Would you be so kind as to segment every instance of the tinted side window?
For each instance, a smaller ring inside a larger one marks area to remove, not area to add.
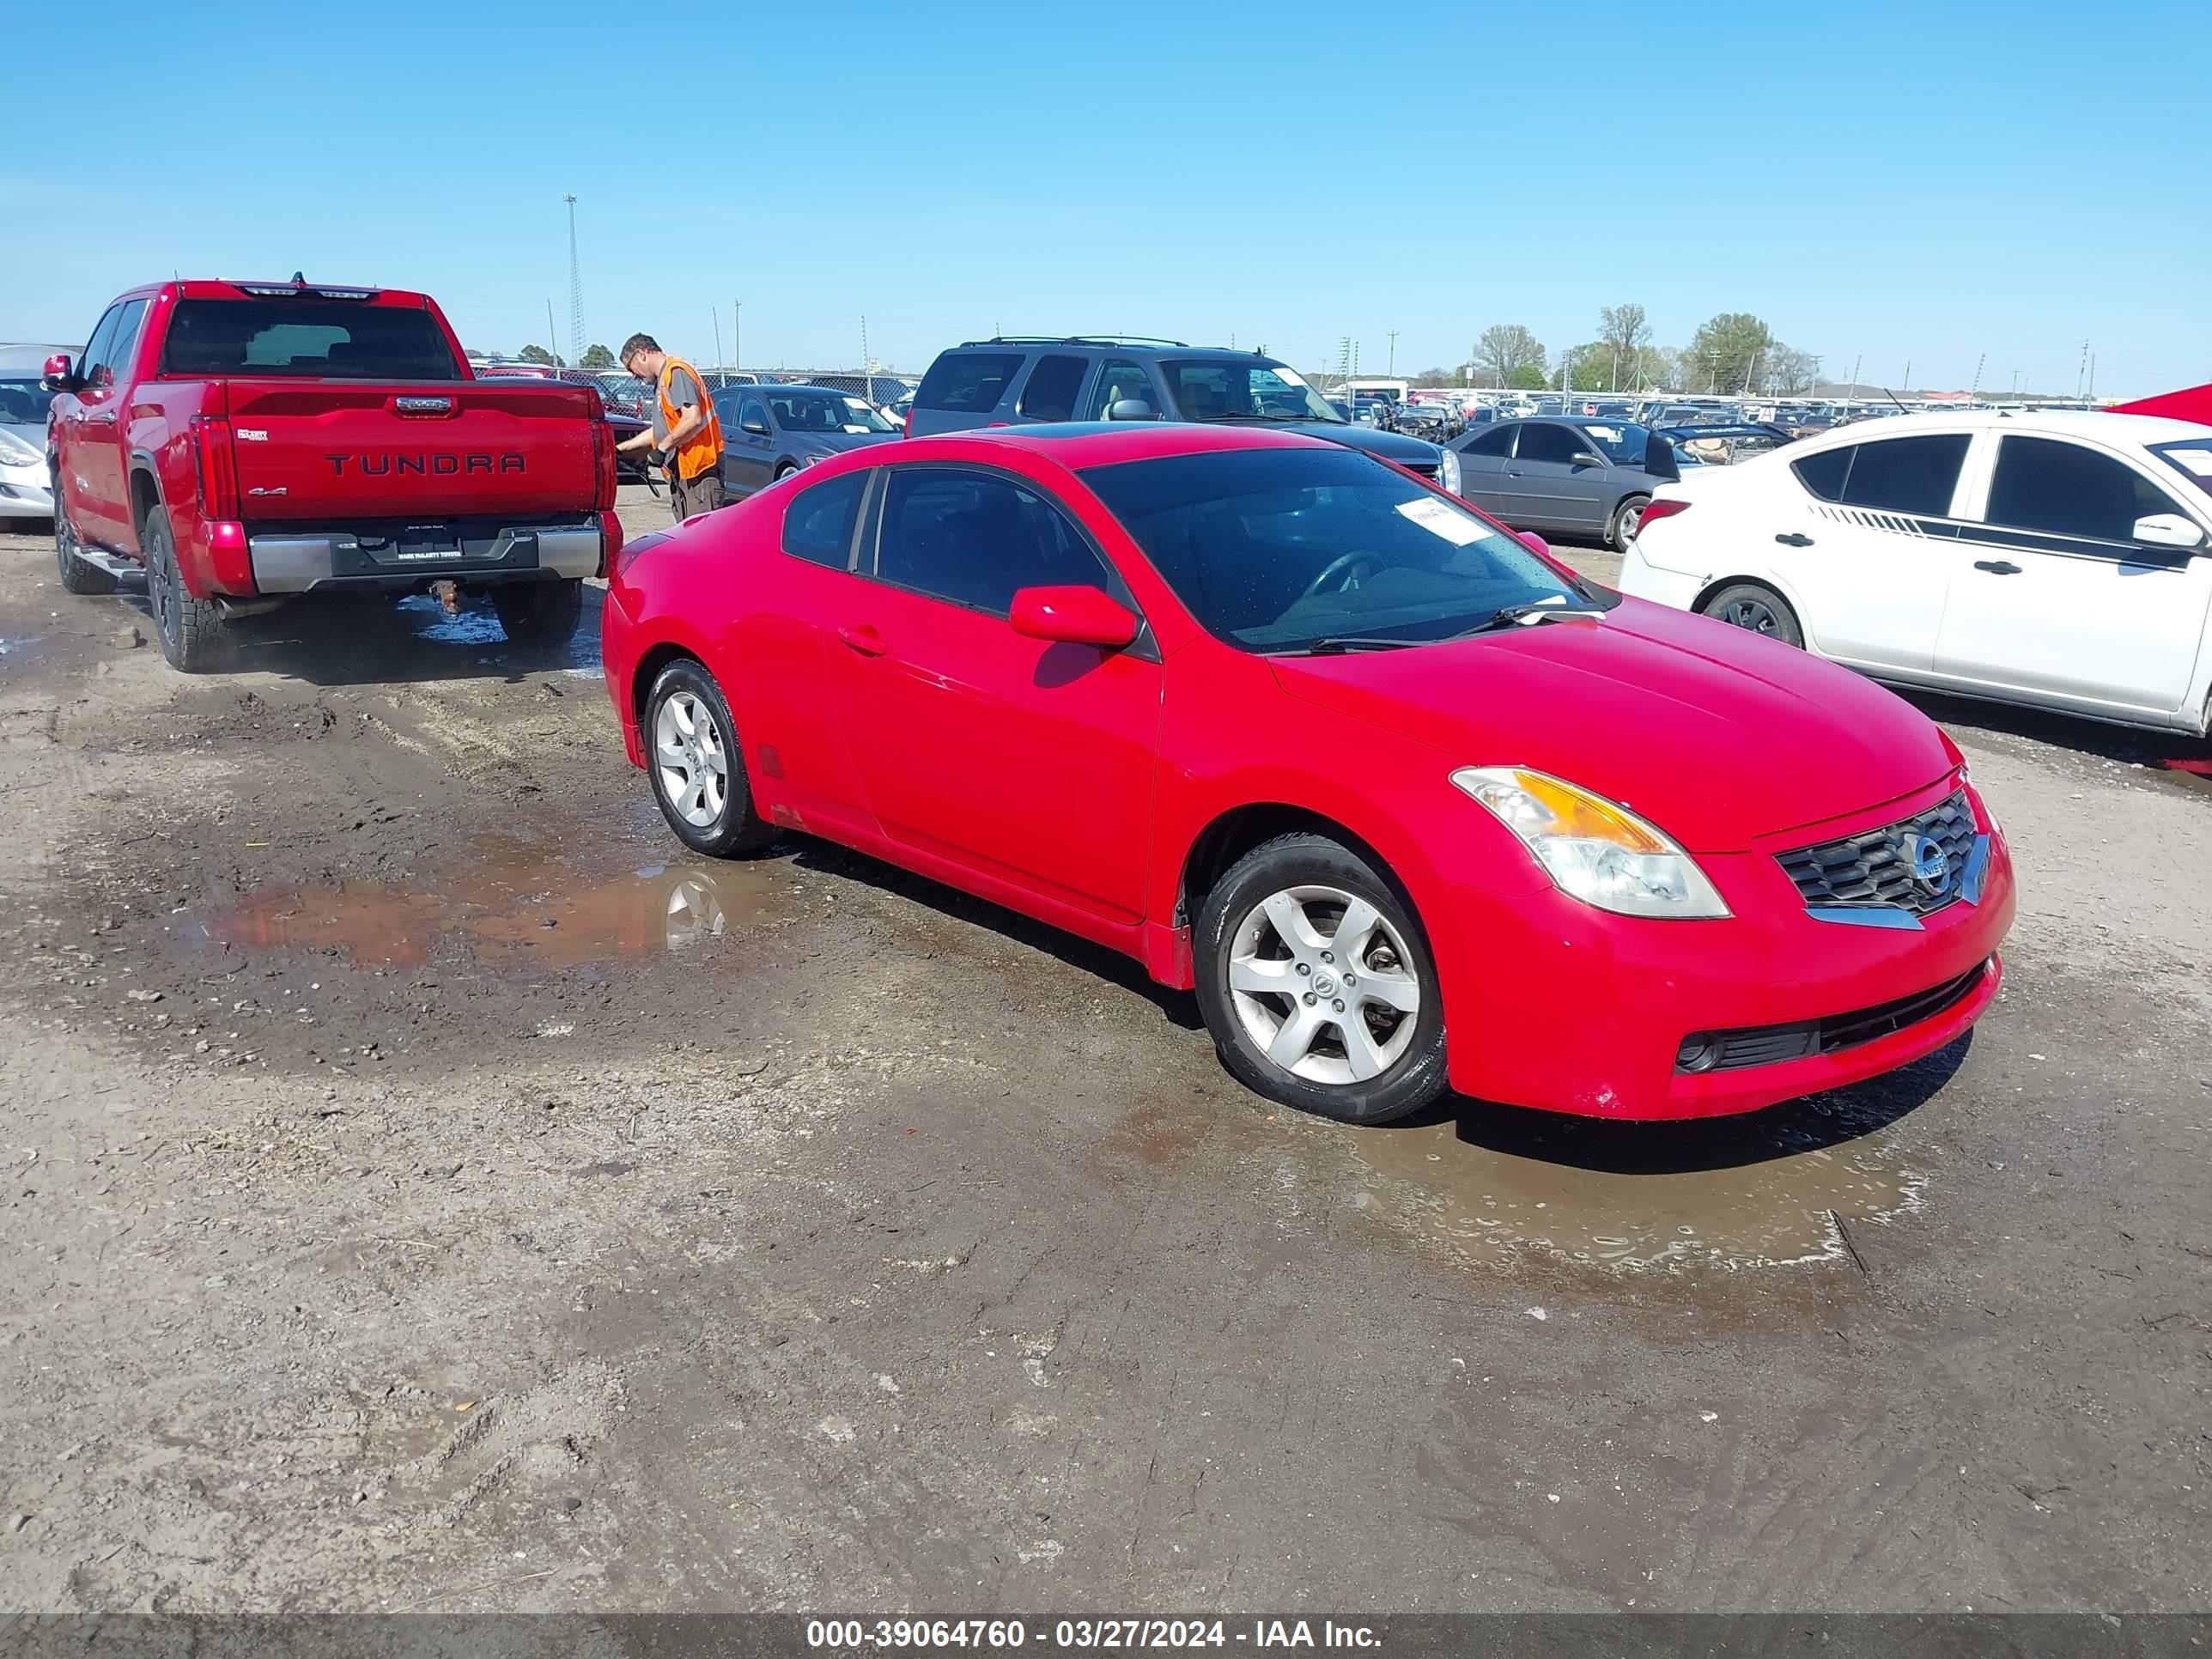
[[[860,471],[807,488],[793,497],[785,514],[782,546],[787,555],[841,570],[848,568],[854,525],[871,473]]]
[[[129,301],[122,308],[112,341],[106,349],[106,362],[118,380],[127,375],[135,359],[147,301],[139,298]]]
[[[76,371],[79,377],[89,385],[93,383],[96,370],[108,362],[108,355],[123,309],[120,306],[111,308],[102,316],[88,341]]]
[[[894,470],[888,484],[878,551],[877,573],[883,580],[937,598],[1001,615],[1009,613],[1013,594],[1022,587],[1057,585],[1114,586],[1103,566],[1059,508],[1027,487],[995,475],[950,468],[908,467]]]
[[[1020,353],[956,352],[941,355],[926,374],[915,399],[921,407],[955,411],[988,412],[999,406],[1009,383],[1024,360]]]
[[[1463,446],[1462,453],[1471,455],[1504,457],[1510,454],[1514,437],[1518,428],[1511,425],[1492,427]]]
[[[1971,438],[1962,434],[1889,439],[1857,445],[1844,487],[1844,503],[1898,512],[1947,515]]]
[[[256,298],[243,300],[185,299],[171,310],[164,345],[163,372],[188,375],[295,375],[326,379],[458,380],[463,378],[463,366],[428,311],[415,307],[305,299]]]
[[[2133,522],[2142,516],[2179,511],[2173,500],[2134,470],[2114,458],[2069,441],[2008,434],[2001,441],[1985,516],[1990,523],[2063,535],[2133,543]]]
[[[1520,461],[1565,464],[1586,447],[1570,428],[1547,423],[1539,423],[1522,427],[1516,458]]]
[[[1088,366],[1085,359],[1066,356],[1048,356],[1040,359],[1030,371],[1022,393],[1019,412],[1028,418],[1042,422],[1066,421],[1073,416],[1077,396]]]
[[[1833,502],[1841,500],[1844,483],[1856,447],[1844,447],[1808,456],[1791,462],[1793,470],[1804,487],[1820,499]]]
[[[1109,361],[1102,368],[1097,386],[1085,408],[1085,419],[1103,420],[1114,402],[1127,399],[1139,399],[1156,406],[1156,396],[1143,367],[1126,361]]]

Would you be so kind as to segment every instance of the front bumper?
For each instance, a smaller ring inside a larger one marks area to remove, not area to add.
[[[1978,902],[1958,898],[1909,928],[1837,925],[1812,916],[1769,848],[1698,860],[1735,914],[1716,921],[1657,921],[1609,915],[1548,889],[1531,896],[1449,887],[1435,918],[1423,905],[1443,988],[1450,1082],[1460,1092],[1498,1102],[1616,1119],[1681,1119],[1747,1111],[1886,1073],[1942,1048],[1969,1029],[1995,997],[2002,974],[1996,954],[2015,911],[2014,875],[2007,846],[1977,803],[1988,852]],[[1819,1042],[1782,1045],[1796,1058],[1698,1072],[1677,1067],[1684,1042],[1696,1035],[1844,1023],[1957,983],[1929,1015],[1903,1023],[1863,1019],[1847,1033],[1856,1040],[1824,1053]],[[1820,827],[1779,838],[1795,845],[1822,838]],[[1920,805],[1932,805],[1953,787],[1947,781]],[[1894,806],[1878,817],[1898,818],[1911,809]]]
[[[607,538],[597,519],[580,522],[489,527],[478,532],[409,538],[404,532],[331,529],[254,532],[247,538],[254,587],[263,595],[288,595],[317,592],[410,589],[434,580],[453,580],[471,586],[553,579],[583,579],[599,574],[607,551]]]
[[[0,474],[0,518],[52,518],[55,509],[50,481],[43,471],[33,470],[17,473]]]

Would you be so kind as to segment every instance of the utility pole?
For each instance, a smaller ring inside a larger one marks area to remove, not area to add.
[[[2020,385],[2022,371],[2016,368],[2011,373],[2011,397],[2016,400],[2019,397]]]
[[[733,301],[733,336],[732,345],[733,357],[732,368],[742,368],[741,301]]]
[[[869,351],[866,319],[863,313],[860,318],[860,324],[861,347],[861,373],[865,377],[873,371]]]
[[[571,304],[569,363],[573,366],[580,362],[585,349],[585,326],[581,293],[575,215],[576,196],[571,192],[563,198],[568,209],[570,248],[570,295]]]
[[[1903,385],[1901,390],[1908,392],[1910,389],[1910,378],[1911,363],[1910,359],[1905,362]]]
[[[1850,379],[1850,384],[1845,395],[1849,398],[1856,402],[1857,395],[1857,389],[1863,354],[1855,356]]]
[[[2095,398],[2094,380],[2096,368],[2096,355],[2092,351],[2088,362],[2087,400],[2094,402]]]
[[[1978,400],[1979,382],[1986,361],[1986,352],[1979,356],[1969,396]]]
[[[2087,374],[2090,347],[2088,340],[2082,342],[2081,358],[2077,368],[2077,377],[2075,401],[2081,401]]]
[[[1386,331],[1389,343],[1388,362],[1387,374],[1395,377],[1395,343],[1399,335],[1400,331],[1391,330]]]
[[[719,309],[710,307],[710,313],[713,322],[715,342],[715,367],[719,368],[724,366],[722,357],[721,339],[719,328]]]

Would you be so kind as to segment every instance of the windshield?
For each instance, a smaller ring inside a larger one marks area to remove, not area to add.
[[[768,398],[780,427],[787,431],[816,434],[888,433],[896,429],[881,413],[860,398],[828,391],[778,391]]]
[[[1243,358],[1164,360],[1159,366],[1177,411],[1189,420],[1260,419],[1292,421],[1315,420],[1340,424],[1342,418],[1291,368],[1263,359]]]
[[[1641,466],[1644,461],[1650,434],[1644,427],[1627,422],[1615,423],[1584,422],[1580,429],[1601,448],[1609,460],[1619,465]]]
[[[0,378],[0,423],[45,426],[47,422],[53,395],[41,390],[38,378]]]
[[[1385,635],[1416,642],[1447,637],[1482,623],[1502,608],[1523,605],[1607,603],[1607,597],[1581,591],[1521,543],[1465,508],[1362,453],[1333,447],[1226,451],[1121,463],[1086,470],[1083,476],[1194,617],[1213,635],[1250,650],[1301,650],[1328,637]]]

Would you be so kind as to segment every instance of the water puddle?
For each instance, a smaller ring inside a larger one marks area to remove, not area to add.
[[[441,600],[428,594],[415,594],[398,601],[397,608],[416,641],[434,645],[486,647],[488,653],[476,659],[487,663],[514,650],[490,603],[478,596],[466,599],[458,614],[448,614]],[[560,650],[562,671],[571,678],[596,679],[602,677],[597,625],[589,623]],[[586,588],[586,609],[592,617],[601,595],[597,588]]]
[[[690,951],[787,918],[788,884],[776,864],[655,863],[614,878],[590,877],[537,854],[494,853],[449,880],[403,887],[370,882],[264,890],[193,920],[181,931],[198,943],[221,943],[246,951],[337,948],[359,964],[412,969],[428,961],[443,941],[458,938],[480,956],[526,955],[548,966],[574,967],[605,959]]]
[[[1745,1120],[1707,1125],[1561,1124],[1541,1133],[1546,1146],[1504,1151],[1462,1139],[1459,1122],[1353,1132],[1352,1151],[1368,1174],[1358,1201],[1486,1265],[1505,1265],[1530,1252],[1619,1273],[1701,1267],[1734,1270],[1796,1265],[1847,1258],[1846,1227],[1883,1221],[1920,1207],[1926,1176],[1909,1165],[1894,1136],[1847,1137],[1877,1127],[1850,1122],[1850,1107],[1810,1100]]]

